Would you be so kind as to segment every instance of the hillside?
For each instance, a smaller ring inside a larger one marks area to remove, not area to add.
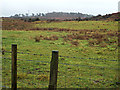
[[[118,13],[107,14],[102,16],[103,15],[92,16],[94,17],[82,19],[85,20],[90,20],[95,21],[93,20],[98,21],[106,20],[109,21],[120,21],[120,12],[116,12]]]

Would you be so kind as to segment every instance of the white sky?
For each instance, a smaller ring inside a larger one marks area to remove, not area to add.
[[[95,15],[102,14],[102,15],[118,12],[118,4],[119,0],[0,0],[0,16],[10,16],[16,14],[20,14],[18,13],[22,14],[22,13],[24,14],[29,12],[30,14],[33,13],[46,13],[55,11],[56,12],[79,12],[85,14],[90,14]]]

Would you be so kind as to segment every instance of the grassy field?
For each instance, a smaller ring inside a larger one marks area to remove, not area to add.
[[[18,46],[18,52],[22,52],[26,54],[24,54],[18,53],[18,62],[17,60],[18,68],[18,73],[17,71],[18,77],[18,88],[47,88],[49,83],[50,63],[51,58],[52,50],[59,50],[59,56],[58,76],[57,87],[60,88],[115,88],[119,86],[115,84],[118,80],[118,76],[117,72],[118,66],[118,35],[117,30],[118,30],[117,26],[118,22],[95,21],[87,21],[77,22],[73,21],[69,22],[54,22],[38,21],[40,22],[34,22],[33,25],[35,26],[30,29],[32,30],[3,30],[2,35],[2,46],[5,51],[11,51],[11,44],[17,44]],[[5,52],[5,54],[1,57],[3,57],[2,61],[2,65],[3,73],[2,71],[3,86],[10,87],[11,87],[11,53],[9,53]],[[28,60],[33,60],[31,61],[26,61]]]
[[[61,28],[68,29],[72,29],[76,30],[77,28],[77,30],[81,29],[94,30],[106,29],[109,30],[118,30],[118,26],[117,23],[119,22],[115,22],[109,21],[110,22],[104,21],[80,21],[82,22],[73,21],[59,22],[52,22],[38,21],[39,22],[35,22],[35,27],[40,28]]]

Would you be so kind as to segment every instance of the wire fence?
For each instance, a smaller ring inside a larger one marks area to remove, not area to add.
[[[63,63],[59,63],[60,65],[71,66],[85,67],[89,68],[94,67],[93,70],[94,68],[97,69],[103,69],[101,70],[108,69],[115,70],[119,70],[120,68],[114,68],[99,66],[95,66],[87,65],[75,64]],[[100,58],[86,58],[82,57],[84,58],[80,57],[76,57],[66,56],[59,55],[59,57],[70,58],[78,59],[82,60],[80,59],[87,60],[85,59],[90,60],[100,60],[111,61],[116,62],[119,60],[112,60]],[[19,54],[25,54],[32,55],[45,56],[45,58],[51,58],[51,56],[47,54],[41,54],[31,53],[17,52]],[[38,60],[28,59],[29,60],[25,59],[20,59],[18,58],[17,60],[23,61],[27,61],[34,62],[32,61],[36,62],[49,63],[51,62],[47,61],[42,60],[44,61],[40,60],[36,59]],[[87,80],[91,80],[94,81],[90,78],[87,78],[73,77],[79,80],[81,79],[84,80],[89,79]],[[2,59],[7,60],[11,60],[11,57],[7,57],[3,56]],[[65,76],[65,87],[64,85],[65,89],[67,85],[66,86],[67,81],[66,83],[66,78],[70,76],[60,75],[58,76]],[[13,52],[7,51],[4,52],[7,53],[11,53]],[[4,88],[8,88],[10,87],[2,86]],[[46,85],[46,86],[49,84],[40,84],[42,85]],[[45,71],[40,71],[43,72]],[[49,70],[48,72],[50,72]]]
[[[111,68],[100,66],[93,66],[87,65],[75,64],[64,63],[60,63],[58,64],[66,65],[73,66],[86,67],[93,67],[101,69],[105,69],[106,68],[110,69],[119,70],[120,68]],[[30,60],[22,59],[18,59],[16,60],[27,61],[31,61],[38,62],[51,63],[47,61],[34,60]],[[3,57],[3,59],[7,59],[6,60],[8,59],[11,60],[11,58]]]
[[[100,58],[95,58],[89,57],[90,58],[78,57],[73,56],[75,57],[67,56],[59,55],[59,57],[69,58],[82,59],[87,60],[85,59],[96,60],[100,60],[113,61],[118,61],[120,60],[116,60],[112,59],[112,60]],[[23,54],[33,55],[46,56],[51,57],[51,55],[46,54],[42,54],[30,53],[18,52],[16,53]],[[4,51],[7,53],[13,53],[10,51]]]

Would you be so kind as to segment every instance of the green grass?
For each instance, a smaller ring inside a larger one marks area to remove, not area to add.
[[[41,31],[25,31],[3,30],[2,35],[2,47],[7,51],[11,51],[11,44],[17,44],[17,48],[18,52],[31,53],[29,55],[27,54],[20,54],[18,53],[18,59],[21,59],[17,61],[18,67],[18,73],[17,71],[18,77],[18,88],[47,88],[49,83],[50,65],[52,50],[59,50],[59,55],[73,57],[78,57],[85,58],[87,59],[72,58],[63,57],[59,57],[58,76],[58,81],[57,79],[58,84],[57,87],[60,88],[110,88],[114,88],[119,87],[116,85],[117,79],[117,72],[118,62],[116,61],[108,61],[111,60],[118,60],[118,50],[117,43],[108,44],[110,43],[108,42],[104,42],[102,43],[106,43],[107,47],[101,47],[100,45],[96,46],[90,46],[88,42],[90,41],[88,40],[77,40],[79,42],[78,46],[73,45],[72,46],[71,41],[64,41],[64,37],[63,39],[62,36],[66,36],[71,34],[74,33],[78,33],[78,31],[74,32],[69,32]],[[106,29],[114,31],[117,31],[117,22],[113,22],[93,21],[86,21],[84,22],[60,22],[44,23],[36,24],[37,27],[44,28],[57,28],[78,29],[76,30],[84,29],[93,30],[93,29],[97,31],[98,30],[97,25],[99,25],[101,29]],[[3,68],[2,74],[3,86],[11,87],[11,59],[3,59],[2,62],[2,70]],[[49,37],[48,36],[54,35],[58,36],[58,40],[46,40],[42,38],[40,38],[40,42],[35,42],[35,41],[34,37],[42,35],[45,37]],[[117,37],[116,36],[113,36],[109,37],[110,41],[117,41]],[[11,54],[5,52],[5,55],[2,56],[5,57],[11,58]],[[88,59],[89,58],[97,58],[108,59],[106,60],[100,60]],[[31,55],[35,53],[39,54],[43,54],[43,56],[37,55]],[[99,33],[105,34],[108,32],[103,32],[99,31]],[[66,63],[71,65],[66,65],[62,63]],[[109,24],[108,26],[106,25],[105,26],[102,24]],[[25,61],[27,60],[34,60],[32,61]],[[77,39],[72,39],[72,41],[73,41]],[[43,62],[37,62],[39,61],[45,61]],[[91,40],[93,40],[92,37]],[[93,26],[91,25],[94,24]],[[45,55],[47,54],[48,56]]]
[[[117,28],[118,24],[118,22],[114,22],[113,20],[113,22],[101,21],[85,21],[79,22],[73,21],[59,22],[55,23],[57,22],[46,23],[48,22],[43,22],[39,21],[41,22],[38,21],[36,25],[35,23],[35,27],[44,28],[59,28],[72,29],[76,29],[74,30],[78,29],[76,30],[83,29],[92,30],[90,29],[94,30],[98,29],[97,30],[103,29],[112,30],[118,30],[118,26]]]

